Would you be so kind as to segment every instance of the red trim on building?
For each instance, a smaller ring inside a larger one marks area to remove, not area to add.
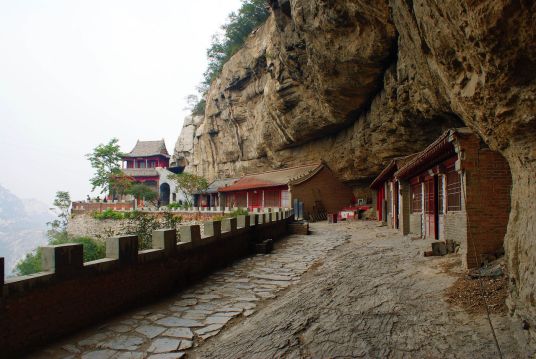
[[[448,130],[429,146],[421,152],[413,159],[405,165],[397,172],[395,173],[395,177],[399,179],[406,179],[414,176],[430,168],[448,158],[456,154],[454,146],[450,140],[450,136],[456,132],[453,130]]]
[[[379,221],[383,221],[383,205],[385,198],[385,186],[382,186],[377,192],[377,207],[378,219]]]

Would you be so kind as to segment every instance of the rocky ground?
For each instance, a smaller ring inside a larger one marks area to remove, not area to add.
[[[485,313],[470,313],[463,308],[446,303],[446,294],[461,275],[453,266],[459,259],[456,255],[440,258],[424,258],[422,252],[429,247],[429,242],[410,240],[372,222],[355,222],[330,225],[323,223],[312,225],[312,236],[292,236],[278,243],[272,254],[245,259],[224,270],[214,274],[198,285],[161,302],[118,318],[34,354],[32,358],[174,358],[185,356],[199,358],[342,357],[443,358],[499,358],[499,353]],[[520,323],[510,320],[505,312],[490,316],[504,358],[528,358],[536,352]]]

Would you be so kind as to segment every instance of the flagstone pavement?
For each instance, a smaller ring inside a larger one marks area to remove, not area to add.
[[[241,260],[229,267],[213,274],[193,287],[178,293],[175,297],[112,320],[108,323],[86,331],[76,336],[63,341],[30,356],[32,358],[66,358],[97,359],[144,358],[163,359],[180,358],[191,349],[203,344],[206,340],[217,335],[227,327],[237,324],[241,319],[251,316],[260,308],[278,297],[279,293],[300,280],[301,276],[332,249],[346,242],[346,236],[335,236],[326,241],[325,237],[294,235],[286,238],[276,244],[273,253],[266,255],[259,255]]]

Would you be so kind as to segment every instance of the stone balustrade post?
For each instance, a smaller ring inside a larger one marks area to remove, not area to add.
[[[185,242],[186,243],[191,242],[200,241],[201,237],[200,230],[200,226],[198,225],[191,225],[189,226],[181,226],[180,229],[180,236],[181,242]]]
[[[222,232],[231,232],[236,231],[237,227],[237,218],[224,218],[222,222]]]
[[[83,244],[62,244],[64,245],[50,246],[45,246],[41,247],[41,252],[42,270],[48,272],[53,272],[60,275],[63,275],[75,273],[81,270],[83,266]]]
[[[256,217],[256,223],[259,224],[263,224],[264,222],[264,214],[257,214],[255,215]]]
[[[250,216],[248,215],[242,215],[237,217],[237,228],[245,228],[250,226]]]
[[[266,222],[270,222],[274,221],[274,214],[273,212],[270,212],[265,214],[267,217],[267,218]]]
[[[250,226],[256,226],[258,224],[257,219],[257,215],[255,214],[250,214],[249,216],[249,220]]]
[[[177,231],[174,229],[163,229],[161,230],[154,230],[152,236],[152,245],[153,249],[163,249],[166,256],[171,256],[176,253]]]
[[[106,257],[113,259],[118,259],[121,264],[129,264],[136,263],[138,258],[138,254],[139,244],[138,236],[134,235],[127,235],[115,237],[107,238],[106,243]]]
[[[222,229],[222,222],[220,221],[206,221],[208,222],[204,222],[204,235],[207,237],[212,237],[219,238],[221,237]]]

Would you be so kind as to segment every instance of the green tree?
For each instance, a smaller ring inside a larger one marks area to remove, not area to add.
[[[134,234],[138,236],[139,240],[139,249],[141,250],[152,249],[152,234],[154,230],[161,228],[160,224],[156,217],[145,213],[137,211],[130,213],[130,219],[125,228],[126,232]]]
[[[58,245],[70,243],[79,243],[83,245],[84,257],[85,262],[96,260],[104,258],[106,254],[105,245],[104,243],[88,237],[77,237],[73,238],[65,233],[57,233],[55,238],[51,238],[49,241],[49,245]],[[42,271],[42,257],[40,248],[38,248],[30,253],[26,254],[25,258],[18,262],[15,268],[15,272],[19,275],[29,275]]]
[[[131,186],[126,192],[126,193],[131,195],[135,197],[136,199],[141,200],[147,201],[155,205],[156,205],[158,198],[158,193],[150,187],[144,184],[140,183],[136,183]]]
[[[66,232],[69,216],[69,211],[71,204],[71,200],[69,192],[65,191],[57,191],[53,204],[55,207],[55,211],[58,217],[54,220],[47,223],[50,227],[48,233],[49,237],[53,237],[57,233]]]
[[[132,186],[134,182],[132,177],[128,176],[121,172],[117,175],[112,176],[110,179],[110,188],[113,194],[121,197],[125,195]]]
[[[70,243],[82,243],[84,250],[84,261],[91,261],[103,258],[105,257],[105,244],[88,237],[71,237],[67,232],[67,227],[69,216],[69,211],[71,204],[71,200],[69,192],[63,191],[57,191],[53,204],[58,217],[54,220],[48,223],[50,228],[47,233],[49,238],[49,245],[58,245]],[[42,271],[42,257],[40,248],[37,248],[18,262],[15,268],[15,272],[19,275],[29,275]]]
[[[28,275],[40,272],[42,267],[41,266],[41,252],[39,248],[30,253],[27,253],[25,257],[16,264],[15,271],[18,275]]]
[[[121,153],[117,138],[113,138],[106,145],[101,144],[94,148],[93,152],[86,155],[91,164],[91,165],[95,172],[93,177],[89,180],[92,186],[92,190],[98,188],[102,189],[100,193],[109,193],[111,189],[111,184],[114,177],[121,175],[121,160],[123,156],[123,153]]]
[[[249,35],[257,28],[264,23],[270,14],[269,8],[266,0],[243,0],[240,9],[236,12],[230,13],[226,24],[222,26],[222,34],[213,36],[211,45],[207,50],[208,66],[203,76],[203,80],[199,88],[199,92],[203,95],[196,105],[192,106],[192,114],[204,114],[205,105],[206,105],[204,97],[211,84],[221,72],[225,63],[237,52],[242,48]]]
[[[106,252],[105,243],[94,239],[89,237],[71,237],[65,234],[66,235],[61,235],[49,241],[49,245],[58,245],[72,243],[77,243],[83,245],[84,258],[84,262],[92,261],[104,258],[106,256]]]
[[[183,173],[179,174],[173,174],[168,177],[175,182],[177,187],[177,190],[183,194],[186,200],[186,206],[192,206],[193,202],[193,194],[199,192],[205,191],[208,187],[208,183],[206,179],[202,177],[193,174],[187,173]]]

